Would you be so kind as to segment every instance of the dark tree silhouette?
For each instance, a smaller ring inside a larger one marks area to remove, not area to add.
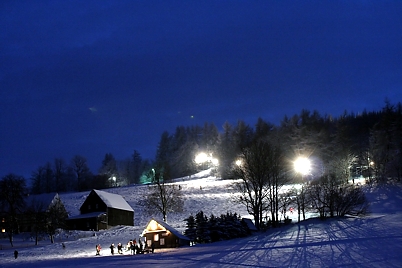
[[[25,203],[24,198],[27,193],[27,189],[25,180],[22,176],[18,176],[14,174],[9,174],[2,178],[0,182],[0,205],[1,209],[4,213],[5,224],[5,228],[8,235],[11,246],[13,246],[13,235],[19,232],[19,218],[21,214],[25,208]]]

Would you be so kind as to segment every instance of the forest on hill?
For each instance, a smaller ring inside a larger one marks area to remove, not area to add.
[[[284,118],[279,126],[274,125],[259,118],[254,127],[247,124],[240,119],[235,126],[225,122],[221,134],[213,123],[206,123],[202,126],[177,126],[175,133],[163,132],[158,147],[154,166],[165,170],[164,174],[171,178],[186,176],[195,173],[200,167],[194,160],[197,153],[204,152],[208,157],[203,165],[214,166],[213,159],[217,159],[217,171],[219,176],[226,178],[231,176],[231,168],[243,150],[260,139],[268,139],[279,145],[286,154],[290,164],[299,156],[310,157],[319,160],[314,163],[323,167],[330,165],[346,165],[350,167],[350,176],[358,176],[371,177],[381,180],[388,178],[395,178],[400,179],[402,175],[402,104],[391,105],[388,101],[381,110],[369,112],[365,111],[360,114],[346,113],[336,118],[329,116],[322,116],[316,111],[303,110],[298,114]]]
[[[226,121],[220,132],[214,123],[206,123],[202,126],[197,125],[187,126],[177,126],[174,133],[163,132],[157,147],[155,159],[142,159],[141,154],[135,150],[132,156],[122,160],[116,160],[111,153],[107,153],[98,171],[94,172],[89,169],[85,157],[77,155],[69,162],[58,158],[37,168],[30,178],[32,186],[31,192],[36,194],[47,192],[83,191],[95,188],[99,189],[133,184],[148,183],[156,179],[168,180],[193,174],[201,169],[214,168],[217,176],[223,179],[232,178],[234,165],[243,151],[260,140],[265,140],[278,145],[285,154],[289,165],[289,170],[293,168],[292,163],[296,157],[301,156],[312,158],[316,173],[335,165],[344,176],[351,177],[363,176],[380,181],[392,178],[400,180],[402,175],[402,103],[392,104],[386,100],[384,107],[378,111],[365,111],[358,114],[346,112],[337,118],[327,115],[322,116],[316,111],[304,110],[290,117],[285,116],[279,125],[275,125],[259,117],[253,127],[240,119],[234,126]],[[200,152],[205,156],[201,161],[195,161]]]

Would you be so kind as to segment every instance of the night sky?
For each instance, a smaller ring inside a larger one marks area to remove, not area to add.
[[[387,98],[391,103],[402,102],[402,1],[281,1],[99,1],[7,1],[0,1],[0,177],[12,173],[29,178],[32,171],[56,158],[64,158],[68,163],[75,154],[87,157],[92,172],[96,174],[106,153],[112,153],[117,160],[129,158],[135,149],[145,158],[154,158],[162,132],[174,133],[176,126],[202,125],[206,122],[214,123],[220,130],[225,121],[235,125],[239,119],[253,126],[259,117],[276,125],[287,115],[299,114],[302,109],[317,110],[323,115],[340,116],[344,111],[356,113],[382,109]]]

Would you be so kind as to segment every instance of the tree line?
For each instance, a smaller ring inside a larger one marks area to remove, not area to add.
[[[133,154],[126,159],[116,160],[111,153],[106,153],[98,171],[91,171],[84,156],[76,155],[68,162],[61,158],[57,158],[40,166],[31,173],[32,194],[51,192],[83,191],[95,188],[100,189],[131,184],[147,183],[152,181],[152,170],[156,170],[171,178],[186,176],[193,174],[203,168],[193,160],[198,153],[203,152],[219,161],[219,165],[215,166],[217,175],[225,179],[233,177],[233,165],[244,148],[259,139],[276,134],[278,140],[289,158],[314,152],[314,156],[327,163],[336,158],[343,165],[352,164],[351,168],[343,171],[354,176],[364,175],[371,181],[386,180],[390,177],[400,179],[402,175],[402,103],[392,104],[386,101],[385,106],[379,111],[364,111],[359,114],[345,112],[340,116],[335,118],[329,115],[322,116],[316,111],[303,110],[299,113],[290,117],[285,116],[278,126],[259,118],[253,127],[240,119],[233,125],[226,121],[220,130],[212,123],[206,123],[202,126],[178,126],[174,133],[163,132],[156,148],[156,154],[154,159],[143,159],[138,151],[134,150]],[[213,167],[212,162],[206,162],[203,167]]]
[[[138,152],[135,149],[132,157],[124,160],[116,160],[111,152],[106,154],[97,173],[91,172],[86,158],[80,155],[76,155],[68,162],[61,158],[55,158],[53,162],[48,162],[32,172],[31,179],[31,193],[35,194],[55,192],[84,191],[95,189],[102,189],[120,186],[143,183],[147,181],[149,170],[151,165],[149,160],[143,160]]]
[[[162,133],[157,149],[155,163],[160,169],[168,169],[170,177],[180,177],[194,174],[200,167],[194,160],[197,153],[202,152],[215,157],[219,162],[217,169],[218,175],[224,179],[233,177],[232,170],[234,164],[243,150],[259,140],[268,139],[280,145],[287,159],[293,159],[299,155],[311,155],[326,164],[329,169],[331,164],[340,172],[345,172],[345,177],[352,176],[357,177],[361,175],[372,181],[379,181],[394,178],[400,180],[402,176],[402,103],[394,105],[387,102],[380,111],[364,112],[358,114],[346,113],[336,118],[329,115],[322,116],[316,111],[302,110],[300,114],[284,118],[278,126],[259,118],[253,127],[241,120],[233,125],[226,121],[222,127],[221,133],[213,123],[206,123],[202,126],[178,126],[173,134],[166,132]],[[211,162],[206,164],[212,166]]]

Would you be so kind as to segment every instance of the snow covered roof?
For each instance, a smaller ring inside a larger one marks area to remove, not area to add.
[[[149,227],[150,229],[151,222],[154,221],[159,225],[173,234],[177,237],[184,240],[190,240],[188,237],[182,234],[178,231],[163,221],[155,220],[157,219],[152,218],[147,225],[144,231],[143,230],[143,234],[146,232],[150,232]],[[156,229],[159,230],[160,230],[160,228]]]
[[[93,189],[93,190],[102,200],[106,205],[107,207],[119,209],[129,211],[134,211],[132,208],[121,195],[110,193],[103,191]]]

